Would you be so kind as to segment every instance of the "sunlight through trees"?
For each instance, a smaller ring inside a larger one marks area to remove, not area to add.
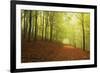
[[[44,11],[28,10],[21,10],[21,25],[22,35],[22,39],[28,41],[28,42],[33,41],[42,40],[54,42],[59,42],[59,43],[72,45],[74,47],[83,49],[84,51],[87,50],[89,51],[90,49],[90,15],[89,13],[75,12],[67,12],[57,11],[59,12],[55,11]]]

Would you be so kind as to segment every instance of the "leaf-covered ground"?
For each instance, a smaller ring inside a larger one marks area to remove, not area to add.
[[[21,54],[22,53],[21,57],[22,61],[22,63],[25,62],[37,62],[52,61],[63,61],[66,60],[64,61],[71,60],[85,60],[90,58],[90,56],[89,52],[83,51],[82,49],[73,47],[73,46],[59,43],[55,42],[57,43],[54,42],[44,41],[28,42],[24,42],[26,41],[22,42],[22,48],[21,52],[22,50]]]

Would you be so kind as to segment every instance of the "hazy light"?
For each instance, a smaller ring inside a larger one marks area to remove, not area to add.
[[[75,15],[73,15],[71,19],[70,24],[75,25],[77,23],[77,19]]]
[[[63,42],[63,44],[69,44],[70,43],[69,39],[64,39]]]

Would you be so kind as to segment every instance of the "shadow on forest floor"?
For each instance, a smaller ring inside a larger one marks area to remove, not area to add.
[[[90,56],[89,52],[85,51],[84,51],[81,49],[73,47],[74,46],[59,43],[55,42],[57,43],[54,42],[46,41],[41,40],[43,41],[28,42],[22,41],[22,47],[21,54],[22,52],[21,57],[21,61],[22,63],[29,62],[39,62],[54,61],[62,61],[67,60],[65,61],[70,60],[85,60],[90,58]]]

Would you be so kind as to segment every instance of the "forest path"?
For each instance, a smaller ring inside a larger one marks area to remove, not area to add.
[[[38,41],[34,43],[35,42],[32,42],[28,43],[24,42],[22,48],[22,62],[34,62],[49,61],[62,61],[67,60],[65,61],[70,60],[82,60],[89,59],[89,53],[85,51],[84,51],[81,49],[73,47],[74,46],[58,43],[51,42],[53,43],[50,42],[42,41]]]

